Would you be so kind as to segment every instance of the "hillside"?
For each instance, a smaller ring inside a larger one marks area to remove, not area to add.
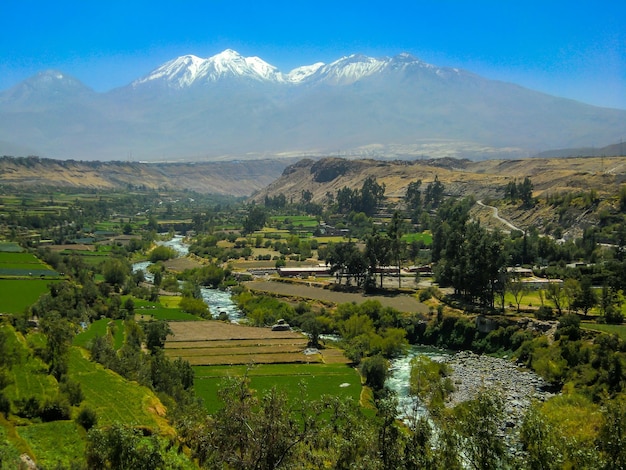
[[[49,186],[71,188],[83,188],[105,190],[117,190],[132,187],[140,187],[150,189],[188,189],[199,193],[241,196],[247,196],[263,188],[279,176],[290,160],[261,160],[218,162],[170,163],[104,162],[64,161],[34,157],[22,158],[0,157],[0,185],[14,185],[23,188]]]
[[[471,196],[480,201],[502,200],[506,184],[512,181],[522,182],[528,176],[534,185],[533,196],[538,197],[568,192],[586,192],[593,190],[605,204],[613,204],[620,187],[626,180],[626,157],[621,157],[537,158],[518,160],[489,160],[474,162],[468,160],[440,159],[417,161],[346,160],[337,158],[329,158],[316,161],[303,160],[286,168],[280,178],[251,198],[260,203],[268,196],[285,195],[288,200],[299,201],[304,191],[310,191],[313,195],[312,202],[325,203],[328,193],[335,196],[338,190],[344,187],[360,189],[367,177],[375,177],[378,183],[385,185],[385,196],[392,202],[397,201],[404,196],[408,183],[421,179],[423,188],[436,177],[444,184],[446,195],[458,197]],[[522,228],[545,226],[559,218],[554,210],[540,203],[532,210],[523,209],[516,205],[507,204],[501,207],[500,214]],[[579,222],[593,223],[593,211],[580,217]],[[488,215],[489,211],[484,208],[480,211]]]

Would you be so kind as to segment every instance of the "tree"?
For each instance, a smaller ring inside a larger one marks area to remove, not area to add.
[[[443,363],[436,362],[424,355],[419,355],[411,360],[410,381],[410,393],[418,398],[423,404],[431,409],[442,408],[447,397],[452,391],[454,387],[449,376],[451,372],[449,367]]]
[[[143,325],[144,327],[146,343],[146,347],[153,353],[158,349],[162,349],[165,345],[165,341],[168,335],[173,333],[167,322],[162,320],[148,322]]]
[[[407,187],[406,193],[404,199],[405,204],[410,215],[411,221],[418,224],[422,210],[422,194],[420,189],[422,182],[421,180],[416,180],[418,181],[411,182]]]
[[[254,232],[254,231],[262,229],[266,222],[267,216],[265,210],[259,206],[253,205],[249,210],[247,215],[243,223],[243,228],[242,232],[245,234],[249,234]]]
[[[46,335],[46,345],[44,353],[45,360],[49,365],[49,373],[59,380],[67,373],[69,360],[68,356],[71,343],[75,333],[72,325],[67,319],[54,315],[50,315],[43,318],[40,323],[41,330]]]
[[[439,207],[443,200],[444,190],[444,185],[438,180],[438,176],[436,174],[434,181],[428,184],[425,191],[424,198],[424,207],[431,209],[435,209]]]
[[[390,259],[390,240],[374,230],[373,228],[371,235],[367,237],[366,242],[365,254],[369,262],[369,266],[370,276],[374,277],[375,269],[379,269],[380,277],[380,288],[383,289],[383,283],[384,269],[380,269],[388,264]]]
[[[542,414],[539,408],[538,404],[533,404],[524,417],[521,427],[520,435],[520,439],[524,452],[524,460],[526,467],[530,470],[556,470],[562,468],[563,458],[559,443],[559,437],[554,429],[546,418]]]
[[[363,360],[360,365],[360,370],[365,380],[366,385],[370,386],[375,392],[381,391],[384,387],[386,379],[388,375],[388,361],[381,355],[375,355],[377,356],[368,357]]]
[[[517,310],[518,314],[520,311],[520,307],[523,297],[528,293],[528,289],[525,283],[518,278],[516,279],[509,279],[508,284],[507,282],[508,287],[508,291],[512,294],[516,303]]]
[[[563,314],[562,308],[564,299],[564,291],[560,281],[550,281],[545,291],[546,298],[554,303],[556,310],[557,308],[558,316],[562,316]]]
[[[102,266],[102,273],[106,282],[112,286],[113,286],[116,291],[119,291],[119,288],[124,285],[124,283],[130,271],[128,263],[118,258],[112,258],[105,261]]]
[[[202,465],[212,468],[224,468],[268,470],[283,467],[291,468],[297,461],[299,444],[307,441],[316,429],[315,422],[316,418],[306,402],[300,400],[293,409],[288,403],[285,395],[272,387],[259,401],[250,390],[248,377],[228,379],[218,393],[223,405],[220,410],[214,414],[207,428],[208,434],[206,441],[209,445],[198,448],[201,452],[198,456]]]
[[[455,427],[461,439],[461,451],[469,464],[477,470],[489,470],[499,468],[504,468],[506,457],[506,451],[503,441],[499,438],[498,433],[504,417],[504,404],[500,396],[493,390],[484,390],[475,398],[462,403],[453,410],[456,418]]]
[[[391,221],[387,230],[387,232],[390,242],[390,251],[397,266],[398,286],[401,289],[401,256],[403,245],[402,239],[403,231],[403,221],[398,211],[395,211]]]
[[[573,278],[569,278],[564,281],[563,286],[563,295],[564,299],[567,303],[568,307],[568,311],[570,312],[577,307],[576,299],[580,297],[581,288],[580,284],[578,280]]]
[[[140,430],[124,425],[115,423],[108,428],[92,428],[87,434],[86,457],[88,468],[99,470],[103,469],[120,470],[132,469],[141,470],[147,470],[164,468],[165,464],[161,451],[159,442],[156,436],[144,438]]]
[[[609,470],[616,470],[626,468],[626,407],[622,399],[616,399],[608,402],[603,414],[603,420],[598,437],[598,445],[603,452],[605,457],[605,463],[603,468]]]
[[[576,294],[574,303],[575,307],[581,309],[585,317],[587,317],[589,310],[593,308],[597,304],[598,300],[596,294],[593,289],[591,284],[591,280],[588,276],[584,276],[580,282],[580,289]]]
[[[534,187],[529,177],[525,177],[524,181],[518,187],[518,195],[522,202],[525,207],[532,207],[534,202],[532,195]]]

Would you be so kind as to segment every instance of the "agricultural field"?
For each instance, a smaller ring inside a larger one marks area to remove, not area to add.
[[[24,252],[0,252],[0,277],[37,277],[41,278],[48,277],[58,277],[59,274],[41,261],[33,254]]]
[[[47,365],[39,358],[31,354],[25,338],[11,327],[7,325],[1,325],[3,332],[7,333],[8,349],[14,351],[15,363],[8,372],[10,382],[4,392],[7,397],[12,400],[27,399],[31,397],[35,397],[41,400],[52,398],[57,394],[58,388],[56,381],[53,377],[47,374]]]
[[[292,226],[295,228],[313,228],[318,227],[319,223],[317,218],[312,216],[303,216],[279,215],[270,217],[270,225]]]
[[[85,452],[85,443],[81,436],[85,432],[73,421],[55,421],[53,422],[32,424],[28,426],[21,426],[17,427],[17,432],[20,438],[24,440],[37,457],[37,463],[40,468],[56,468],[61,466],[68,467],[74,462],[82,460]]]
[[[218,405],[217,392],[225,378],[246,375],[251,379],[251,387],[261,394],[274,387],[284,391],[290,396],[301,396],[300,384],[304,385],[304,393],[311,399],[316,399],[325,394],[348,396],[358,400],[361,390],[360,375],[347,365],[348,361],[341,350],[332,347],[304,354],[308,339],[300,333],[289,331],[277,332],[267,328],[258,328],[216,321],[206,321],[198,323],[170,323],[174,335],[168,337],[165,352],[170,357],[181,357],[193,364],[196,377],[195,392],[203,398],[209,411],[215,411]]]
[[[5,313],[18,314],[23,312],[31,305],[36,302],[38,298],[49,290],[48,285],[53,282],[59,281],[40,279],[19,279],[0,279],[0,313]]]
[[[15,250],[12,244],[6,244],[2,245],[9,249],[0,250],[0,313],[7,313],[16,314],[21,313],[38,299],[44,293],[48,291],[48,285],[52,282],[59,279],[60,275],[32,254]]]
[[[103,426],[119,423],[145,426],[157,429],[167,428],[163,417],[166,410],[154,393],[147,388],[126,380],[114,372],[89,360],[87,351],[81,348],[73,347],[70,352],[69,369],[70,378],[79,382],[85,398],[82,404],[94,410],[98,417],[98,425]]]
[[[259,397],[274,387],[278,390],[287,394],[290,399],[303,398],[310,400],[315,400],[325,395],[349,397],[358,402],[361,392],[361,380],[357,371],[344,364],[316,364],[256,364],[252,366],[194,366],[195,378],[194,387],[197,395],[202,398],[207,409],[211,414],[219,409],[218,391],[227,378],[247,376],[250,380],[250,387],[255,390]]]
[[[175,322],[178,321],[198,321],[203,319],[185,312],[178,307],[180,297],[172,296],[164,296],[163,299],[157,302],[152,302],[142,299],[132,298],[134,305],[135,321],[161,320]],[[122,300],[122,304],[128,297],[124,296]],[[177,298],[177,300],[172,299]]]
[[[309,339],[303,334],[290,331],[272,331],[268,328],[258,328],[216,321],[205,321],[196,323],[179,322],[170,324],[173,334],[166,342],[166,354],[171,357],[180,357],[188,361],[192,365],[225,365],[258,363],[310,363],[323,362],[322,354],[303,354]]]

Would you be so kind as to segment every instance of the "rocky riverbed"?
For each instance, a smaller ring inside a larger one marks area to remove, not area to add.
[[[552,395],[546,382],[534,372],[520,367],[510,360],[483,355],[478,355],[468,351],[463,351],[444,358],[444,362],[448,364],[452,370],[451,378],[455,388],[450,401],[451,406],[473,398],[487,390],[492,390],[500,394],[504,401],[507,425],[511,427],[520,420],[528,409],[533,400],[543,401]]]

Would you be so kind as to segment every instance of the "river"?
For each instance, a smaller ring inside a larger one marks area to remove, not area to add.
[[[225,313],[231,321],[238,322],[243,316],[241,312],[233,301],[229,290],[210,289],[202,286],[200,290],[203,301],[208,305],[212,316],[217,317],[221,312]],[[160,245],[168,246],[176,251],[179,257],[186,256],[189,252],[189,245],[185,243],[183,235],[175,235],[172,239],[157,243]],[[133,271],[143,271],[146,280],[149,282],[154,282],[154,276],[148,271],[148,267],[152,264],[149,260],[132,264]]]
[[[410,396],[410,362],[416,356],[422,354],[434,360],[447,363],[452,370],[451,379],[455,389],[448,401],[447,406],[454,406],[464,401],[473,399],[486,390],[500,394],[504,403],[504,420],[501,431],[508,449],[514,449],[521,422],[533,401],[544,401],[553,395],[548,384],[540,377],[529,369],[520,367],[508,359],[475,354],[469,351],[451,352],[423,346],[412,346],[407,355],[391,361],[390,375],[385,384],[398,395],[398,413],[400,418],[406,421],[411,418],[427,415],[427,411],[414,397]]]

